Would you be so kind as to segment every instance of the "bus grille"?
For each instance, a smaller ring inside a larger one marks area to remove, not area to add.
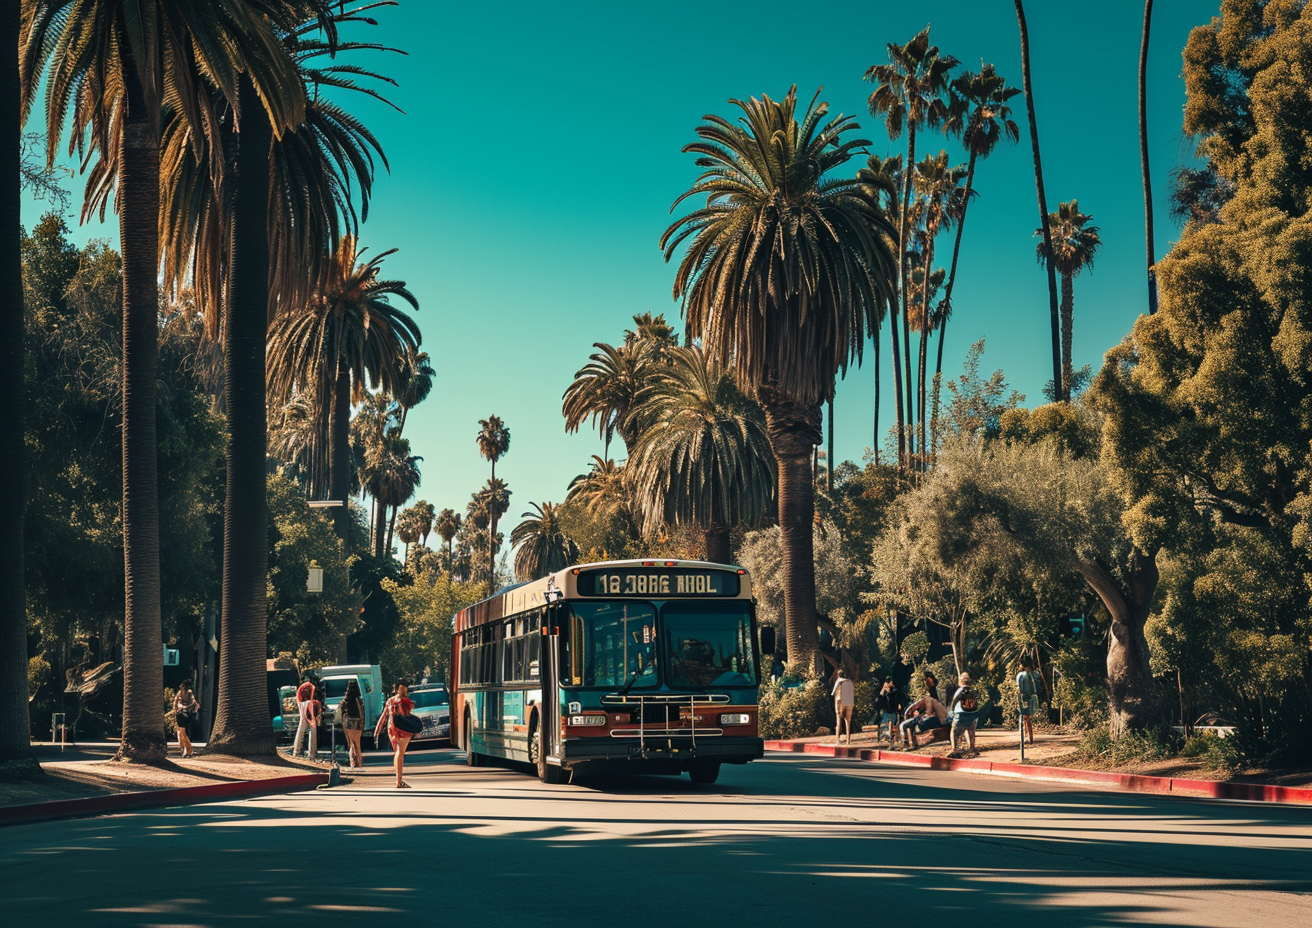
[[[609,694],[601,698],[602,705],[611,708],[630,709],[639,727],[633,728],[614,728],[609,732],[611,738],[636,739],[645,753],[647,739],[678,737],[690,737],[694,748],[698,737],[721,737],[724,731],[717,726],[715,707],[728,704],[730,700],[728,694],[672,695],[647,695]]]

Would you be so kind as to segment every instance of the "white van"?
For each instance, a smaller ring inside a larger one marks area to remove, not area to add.
[[[380,665],[360,665],[322,666],[318,671],[325,694],[325,704],[324,717],[325,723],[340,727],[337,709],[345,693],[347,685],[351,680],[356,680],[360,689],[365,712],[363,736],[366,742],[370,741],[385,702]]]

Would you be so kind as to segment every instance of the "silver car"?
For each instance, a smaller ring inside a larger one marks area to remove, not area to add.
[[[445,686],[440,684],[419,684],[409,688],[409,698],[415,703],[413,714],[423,721],[424,727],[412,740],[413,742],[438,740],[449,741],[450,735],[450,719],[449,696]]]

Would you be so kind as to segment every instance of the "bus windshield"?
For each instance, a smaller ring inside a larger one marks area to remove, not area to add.
[[[656,652],[656,620],[654,607],[646,602],[577,602],[572,604],[569,671],[574,686],[649,688],[657,685]]]
[[[668,686],[679,689],[701,689],[712,686],[752,686],[758,682],[752,644],[750,618],[746,603],[716,603],[700,602],[669,602],[662,609],[662,621],[669,664],[667,676]]]

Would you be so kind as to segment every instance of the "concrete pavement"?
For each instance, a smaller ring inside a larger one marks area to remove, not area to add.
[[[1060,784],[1002,781],[929,770],[885,768],[805,755],[774,755],[745,767],[726,767],[716,787],[694,787],[686,778],[646,777],[547,787],[519,770],[466,768],[458,751],[418,752],[407,765],[412,790],[388,789],[384,757],[373,754],[368,775],[339,790],[6,829],[0,851],[0,887],[16,924],[145,925],[458,925],[776,925],[805,926],[818,920],[957,922],[974,926],[1055,925],[1304,926],[1312,909],[1312,810],[1101,793]]]

